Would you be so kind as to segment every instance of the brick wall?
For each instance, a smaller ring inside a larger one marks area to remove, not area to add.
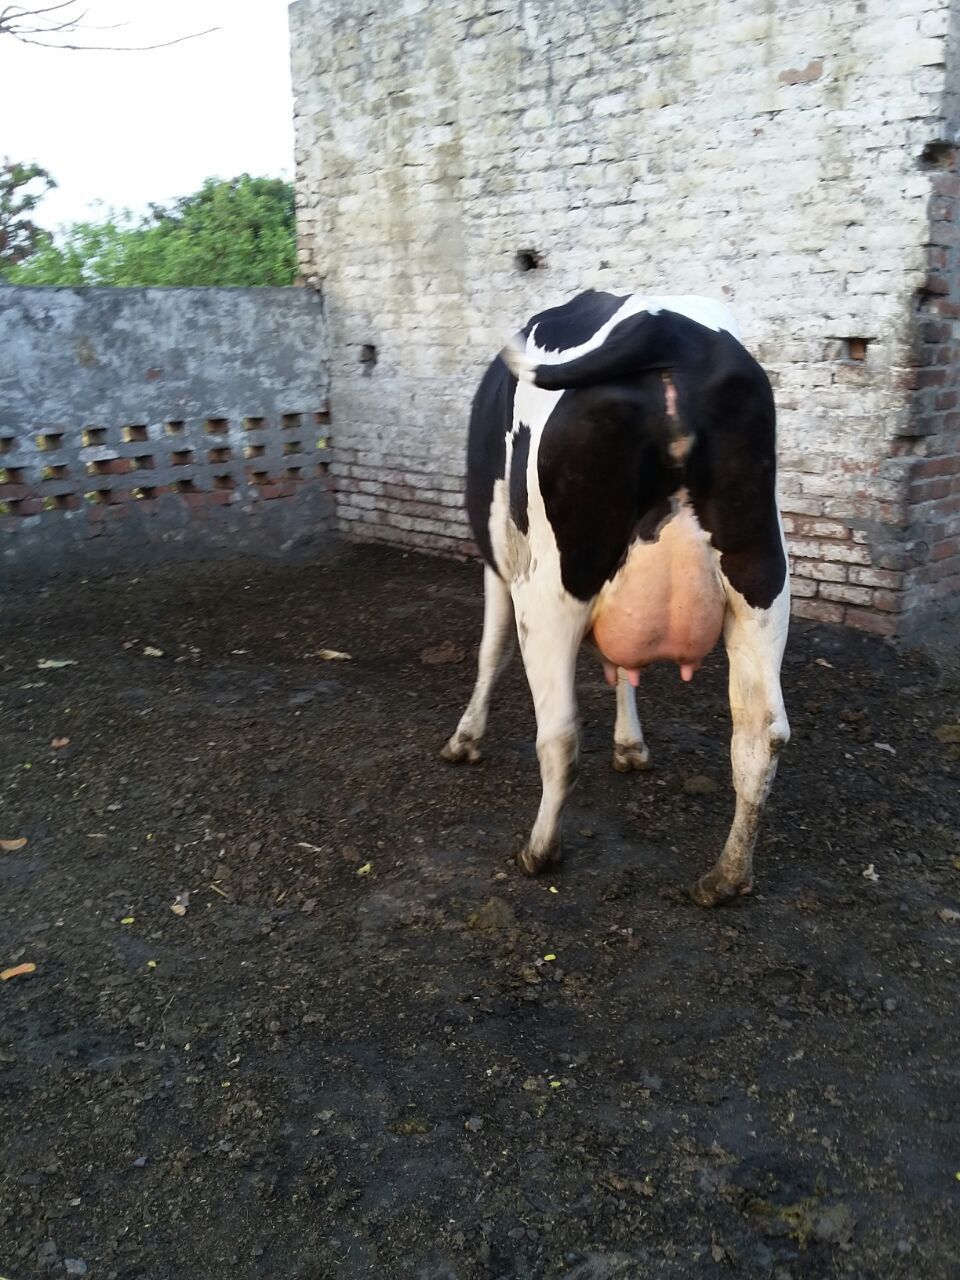
[[[309,552],[333,533],[333,508],[329,473],[331,428],[328,402],[322,301],[314,291],[287,289],[57,289],[0,287],[0,349],[5,353],[0,383],[0,579],[10,580],[96,566],[230,554],[284,555]]]
[[[957,336],[960,319],[960,166],[956,144],[960,129],[960,15],[960,5],[951,9],[947,41],[948,76],[940,132],[923,151],[919,162],[931,182],[928,218],[927,276],[915,297],[915,363],[909,431],[898,443],[908,469],[903,563],[911,608],[920,620],[958,598],[960,591],[960,343]]]
[[[752,0],[651,0],[639,6],[604,0],[529,0],[520,7],[487,0],[375,0],[361,12],[345,0],[300,0],[291,7],[301,258],[304,275],[323,284],[331,328],[332,406],[344,452],[333,451],[342,527],[352,534],[448,550],[469,549],[467,523],[453,498],[462,480],[467,408],[482,367],[519,320],[585,286],[712,294],[730,302],[755,353],[771,373],[779,406],[782,498],[792,548],[796,613],[892,634],[906,615],[953,589],[956,528],[946,506],[936,507],[937,540],[924,562],[923,533],[955,458],[950,386],[956,273],[951,171],[936,145],[955,138],[946,62],[954,66],[950,0],[780,0],[759,8]],[[930,218],[943,227],[942,243],[930,248]]]

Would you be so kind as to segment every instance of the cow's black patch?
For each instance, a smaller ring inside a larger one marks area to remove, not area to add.
[[[544,430],[539,459],[539,475],[547,513],[559,543],[563,584],[580,599],[590,599],[623,561],[632,538],[647,525],[658,505],[681,485],[687,486],[696,515],[720,552],[723,572],[752,607],[768,608],[784,587],[786,572],[776,510],[775,408],[769,382],[763,370],[735,338],[671,312],[637,314],[616,326],[602,347],[572,361],[538,366],[536,384],[564,392]],[[662,384],[655,371],[668,368],[676,391],[680,429],[695,438],[684,464],[674,465],[667,450],[673,430],[665,415]]]
[[[529,526],[528,517],[527,470],[530,442],[530,428],[522,423],[514,433],[509,488],[510,514],[520,533],[527,534]]]
[[[506,459],[506,439],[512,427],[514,394],[517,386],[516,380],[499,357],[488,366],[473,401],[469,427],[467,457],[466,506],[475,541],[485,561],[498,572],[490,537],[489,520],[495,480],[504,478]]]
[[[552,351],[568,350],[586,343],[620,308],[628,299],[629,295],[618,296],[604,291],[587,290],[561,306],[549,309],[534,316],[523,331],[524,338],[536,327],[535,341],[540,349]]]
[[[637,522],[634,532],[634,537],[641,541],[652,542],[657,540],[661,527],[670,516],[673,508],[669,498],[664,498],[645,512]]]
[[[544,429],[538,455],[538,475],[546,513],[558,541],[563,587],[579,599],[590,600],[623,563],[630,545],[649,515],[654,530],[683,474],[671,461],[668,452],[670,437],[661,379],[656,374],[628,382],[604,384],[565,393],[556,405]]]

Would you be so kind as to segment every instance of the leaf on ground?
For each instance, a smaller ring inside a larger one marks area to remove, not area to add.
[[[51,747],[55,749],[60,749],[69,745],[70,741],[70,737],[56,737],[51,742]]]
[[[28,842],[25,837],[14,839],[0,839],[0,851],[7,852],[14,852],[26,846]]]
[[[40,659],[37,663],[38,668],[45,670],[61,669],[71,665],[78,665],[78,660],[62,659]]]
[[[317,652],[316,656],[322,660],[327,661],[345,661],[352,660],[352,656],[348,653],[332,649],[322,649]]]
[[[372,870],[373,866],[372,862],[368,862],[357,869],[356,874],[359,876],[367,876]]]
[[[135,917],[129,916],[121,919],[120,923],[123,925],[130,925],[135,923]]]
[[[3,970],[0,974],[0,981],[6,981],[20,976],[24,976],[32,974],[36,971],[36,964],[32,963],[25,963]]]
[[[871,863],[863,870],[862,874],[863,878],[873,883],[877,883],[880,877],[876,871],[873,863]]]
[[[819,657],[815,659],[815,663],[820,666],[830,669],[834,669],[833,664],[828,661],[825,658]]]
[[[143,655],[146,656],[158,658],[164,656],[164,651],[153,646],[144,646]]]
[[[934,736],[942,743],[946,745],[953,745],[960,744],[960,723],[953,724],[944,724],[937,727],[934,731]]]
[[[960,921],[960,911],[950,908],[940,908],[937,912],[939,919],[946,924],[952,924]]]
[[[188,910],[190,894],[188,890],[178,894],[175,900],[171,905],[170,910],[176,915],[180,917],[184,916]]]
[[[420,655],[421,662],[427,665],[437,665],[456,664],[464,661],[466,654],[464,649],[450,640],[446,640],[437,645],[425,648]]]

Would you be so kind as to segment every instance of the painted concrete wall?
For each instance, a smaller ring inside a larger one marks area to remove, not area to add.
[[[292,289],[57,289],[0,286],[0,575],[9,579],[105,564],[229,554],[285,555],[310,551],[330,536],[333,522],[328,469],[331,429],[328,402],[325,325],[321,298],[315,291]]]
[[[324,288],[330,321],[333,410],[339,427],[334,466],[341,525],[353,534],[442,550],[466,550],[470,540],[459,503],[468,403],[484,362],[530,313],[588,286],[713,294],[733,305],[748,344],[771,372],[779,405],[782,496],[792,545],[796,612],[891,633],[914,598],[927,542],[909,499],[911,478],[924,457],[914,430],[922,301],[930,273],[929,216],[939,158],[930,150],[956,127],[946,104],[949,0],[562,0],[375,0],[360,9],[348,0],[296,0],[291,9],[302,271]]]

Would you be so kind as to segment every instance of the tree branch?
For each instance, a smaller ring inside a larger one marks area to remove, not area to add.
[[[218,27],[214,27],[171,40],[147,45],[130,45],[126,46],[81,44],[52,43],[42,40],[34,39],[12,32],[21,43],[52,49],[58,49],[82,51],[125,51],[130,52],[149,51],[169,47],[195,39],[222,29]],[[0,34],[5,34],[1,28]]]
[[[204,36],[220,29],[215,27],[169,40],[143,45],[105,45],[86,43],[68,43],[48,38],[60,34],[90,30],[110,30],[114,27],[101,28],[85,26],[86,9],[60,22],[38,20],[74,7],[78,0],[59,0],[55,3],[34,9],[28,9],[18,5],[8,5],[0,11],[0,36],[8,35],[25,44],[41,47],[81,51],[147,51],[169,47]]]

